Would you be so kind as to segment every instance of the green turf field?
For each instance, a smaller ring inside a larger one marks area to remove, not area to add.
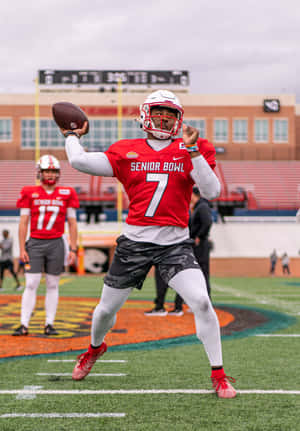
[[[196,344],[149,350],[110,350],[102,359],[116,362],[97,362],[92,373],[114,374],[114,376],[89,376],[81,382],[72,382],[70,375],[55,376],[54,373],[68,374],[72,372],[76,355],[62,354],[23,359],[0,360],[0,431],[70,430],[74,431],[93,430],[132,430],[136,431],[151,430],[263,431],[295,431],[300,429],[300,281],[292,277],[280,278],[212,278],[212,298],[214,304],[239,305],[283,313],[295,319],[293,324],[274,333],[284,335],[280,337],[266,337],[256,336],[223,338],[224,363],[226,372],[237,379],[235,386],[239,392],[237,398],[230,400],[221,400],[211,393],[210,370],[202,345]],[[98,297],[102,283],[100,277],[71,277],[61,285],[60,296],[79,296]],[[149,277],[141,291],[133,291],[131,298],[154,300],[154,280]],[[13,293],[13,284],[6,278],[2,295]],[[12,415],[36,414],[36,417],[6,417]],[[175,292],[169,291],[167,300],[173,300]],[[31,393],[17,392],[30,387]],[[122,415],[101,417],[105,413]],[[39,416],[53,413],[59,417]],[[45,292],[43,285],[38,294]]]

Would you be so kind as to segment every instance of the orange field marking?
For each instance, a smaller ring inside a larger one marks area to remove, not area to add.
[[[55,327],[59,332],[59,336],[49,338],[43,334],[45,318],[44,303],[44,296],[38,296],[36,307],[29,326],[29,335],[24,337],[15,337],[11,335],[19,324],[21,303],[19,295],[0,295],[0,358],[8,357],[72,351],[85,349],[90,342],[90,328],[93,309],[98,302],[98,298],[61,297],[55,322]],[[195,330],[193,314],[187,312],[182,316],[149,317],[144,315],[144,311],[153,305],[151,301],[128,300],[118,314],[116,323],[111,332],[107,335],[106,340],[109,346],[124,345],[187,336],[195,334]],[[230,313],[216,308],[217,315],[222,328],[228,325],[236,318]],[[187,308],[184,304],[185,312]]]

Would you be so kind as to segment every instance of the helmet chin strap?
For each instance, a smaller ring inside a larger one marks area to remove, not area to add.
[[[171,135],[171,134],[167,132],[165,133],[161,131],[151,131],[151,134],[157,139],[161,140],[165,140],[170,139]]]

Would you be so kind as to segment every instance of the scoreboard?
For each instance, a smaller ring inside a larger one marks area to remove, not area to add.
[[[140,90],[152,88],[163,88],[187,90],[190,83],[188,71],[176,70],[116,70],[56,70],[48,69],[46,70],[40,70],[38,74],[39,80],[39,84],[41,89],[55,90],[60,89],[64,90],[69,89],[87,90],[90,89],[95,91],[115,90],[119,82],[123,85],[121,86],[129,90]]]

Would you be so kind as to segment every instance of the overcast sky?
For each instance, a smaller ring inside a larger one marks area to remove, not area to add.
[[[300,80],[296,74],[300,61],[300,0],[151,0],[145,1],[125,0],[2,0],[0,6],[0,33],[1,37],[0,52],[1,65],[0,72],[0,93],[23,92],[35,92],[34,81],[38,70],[48,69],[63,70],[188,70],[191,76],[191,93],[204,94],[295,94],[300,104]]]

